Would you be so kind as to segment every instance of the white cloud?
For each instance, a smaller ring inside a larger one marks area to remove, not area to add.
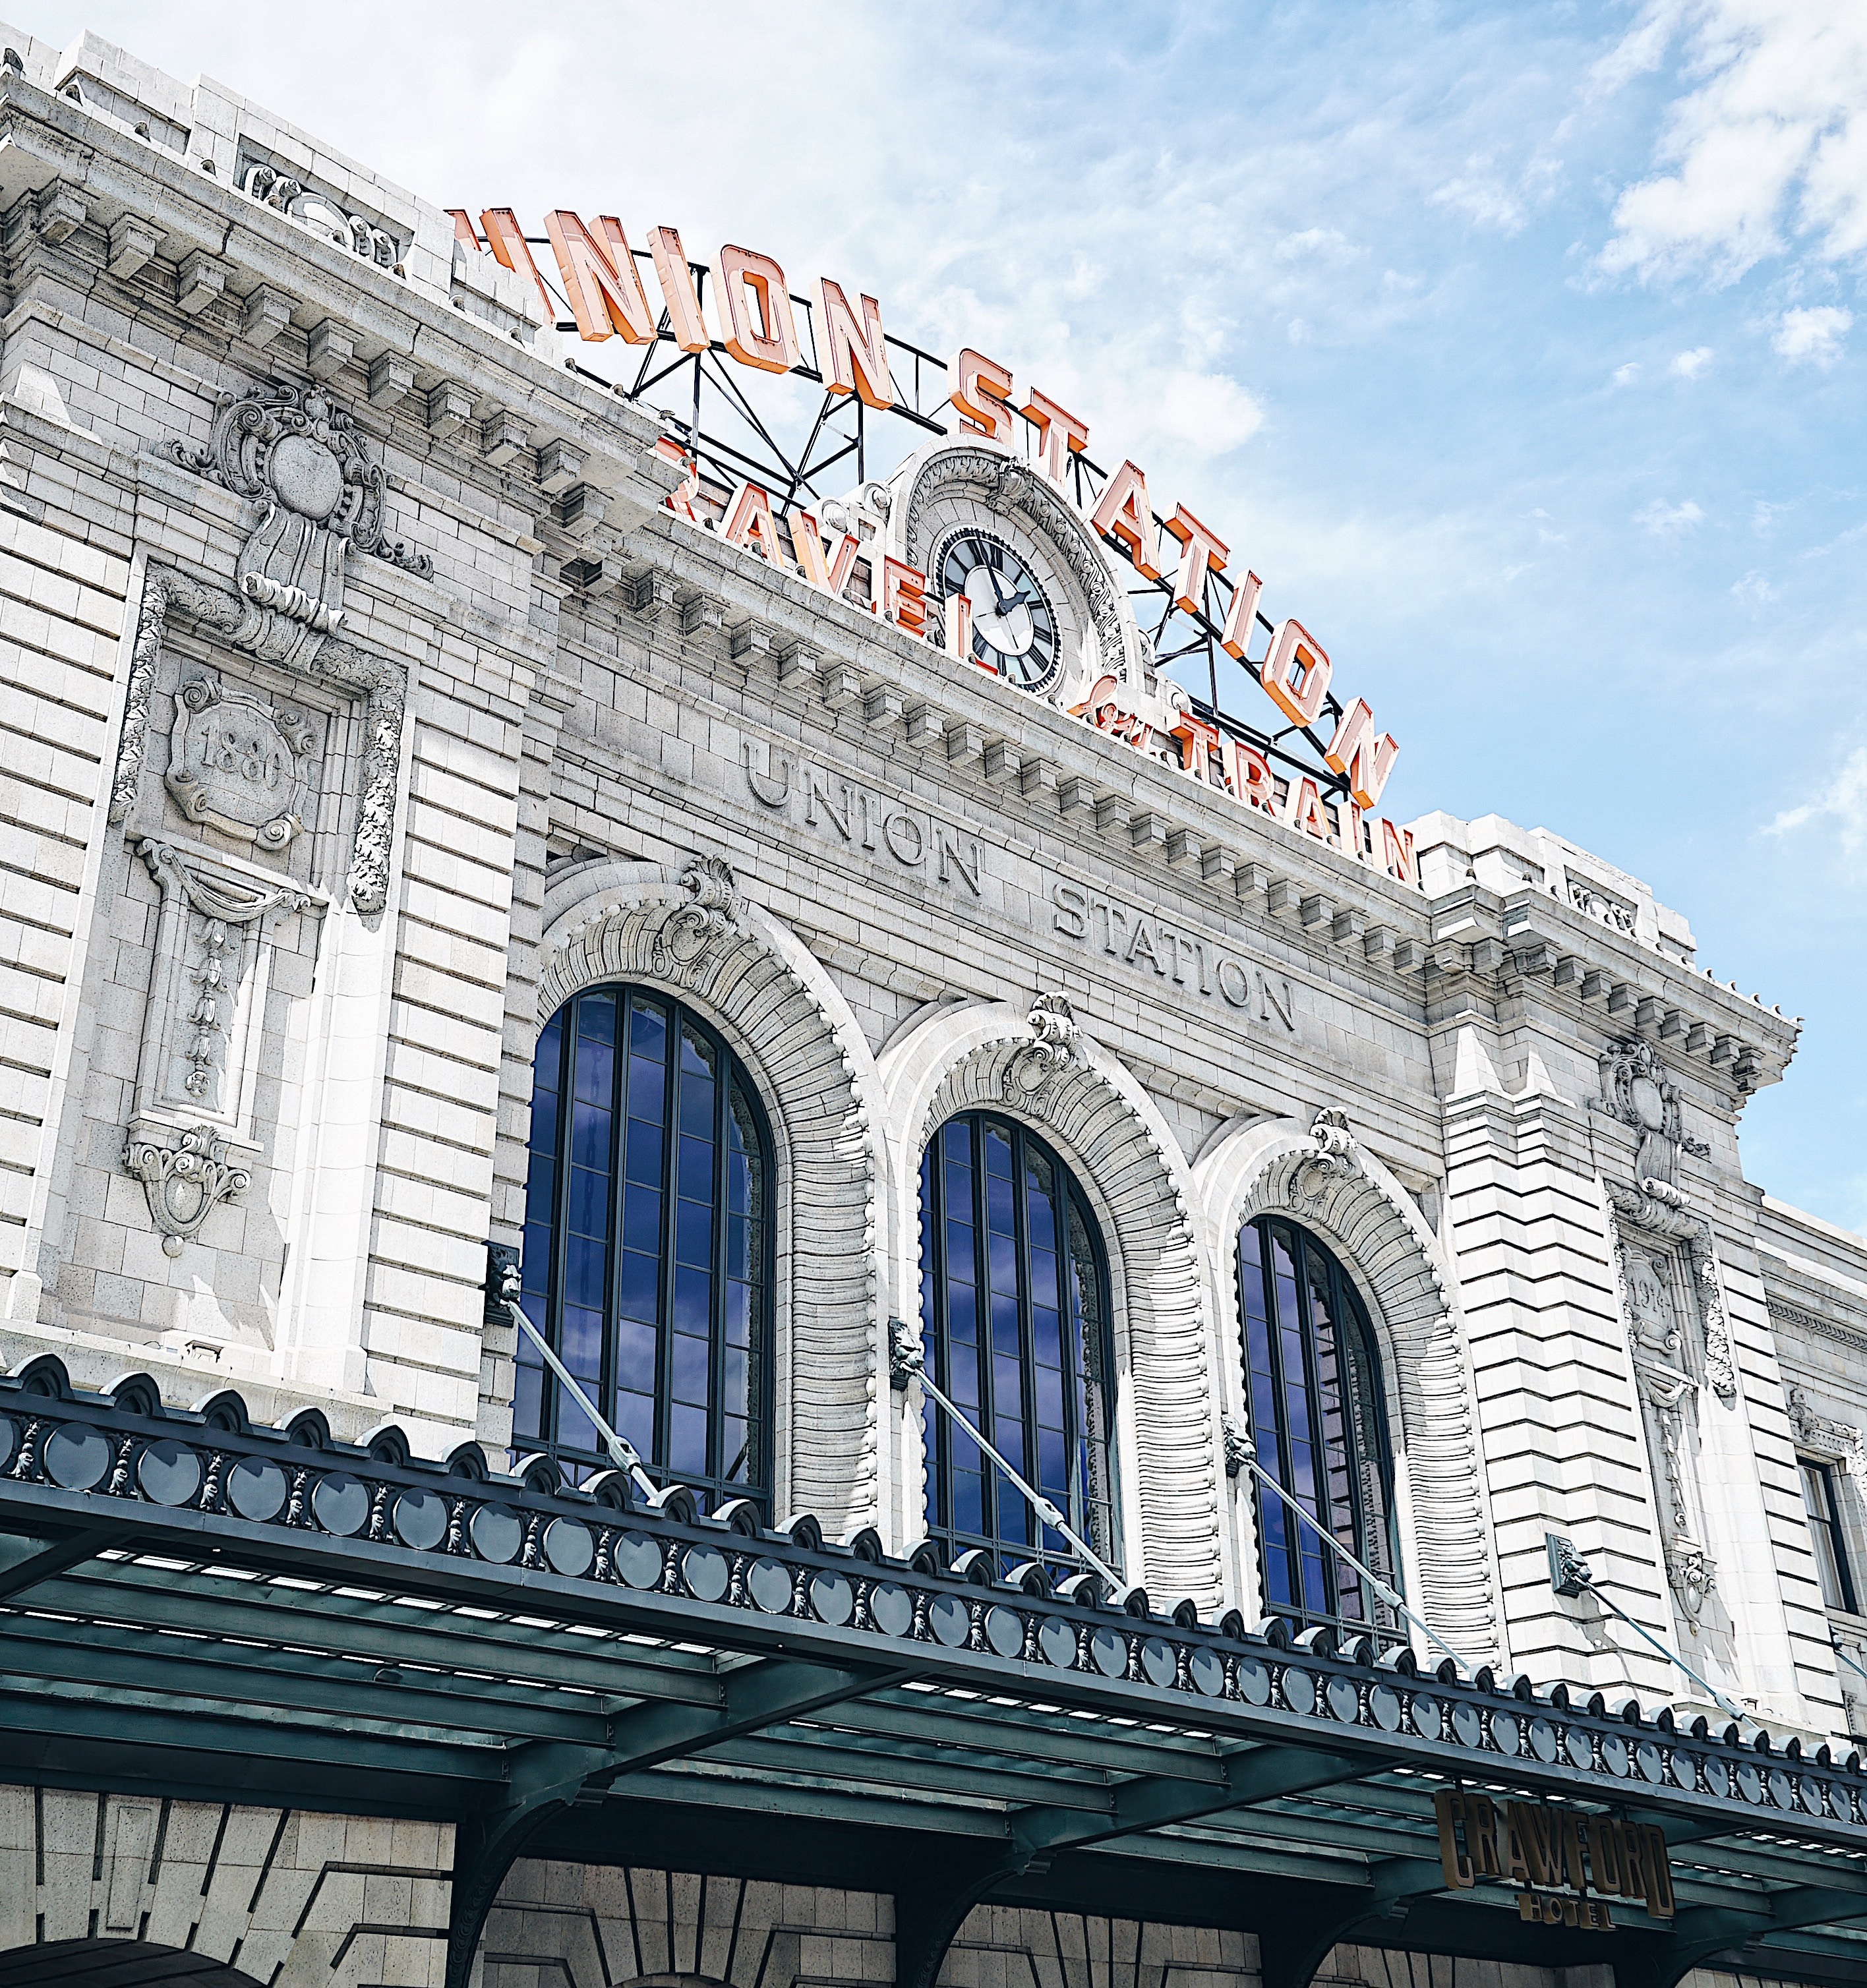
[[[1846,759],[1825,791],[1812,801],[1779,813],[1765,828],[1765,833],[1784,836],[1817,822],[1831,824],[1844,854],[1852,858],[1867,850],[1867,746],[1856,748]]]
[[[1669,506],[1656,499],[1634,514],[1632,520],[1656,536],[1672,537],[1696,528],[1704,520],[1705,513],[1695,501],[1687,499],[1676,506]]]
[[[1754,618],[1765,606],[1776,597],[1776,590],[1767,577],[1753,570],[1730,587],[1730,593],[1740,607]]]
[[[1612,376],[1613,384],[1618,387],[1632,385],[1639,377],[1642,370],[1639,363],[1630,361],[1617,368]]]
[[[1701,346],[1679,353],[1670,363],[1668,371],[1674,376],[1689,381],[1696,379],[1706,370],[1713,357],[1713,348]]]
[[[1853,314],[1846,309],[1830,306],[1788,309],[1783,315],[1771,343],[1778,355],[1793,363],[1812,363],[1825,367],[1834,364],[1841,356],[1842,340],[1853,323]]]
[[[1163,383],[1155,420],[1157,428],[1189,447],[1197,455],[1215,456],[1226,454],[1247,441],[1263,424],[1263,411],[1259,403],[1227,376],[1182,370],[1169,374]]]
[[[1365,258],[1368,252],[1335,229],[1314,226],[1304,230],[1284,235],[1276,242],[1273,252],[1277,261],[1287,262],[1310,259],[1339,268]]]
[[[1867,248],[1867,10],[1855,0],[1649,0],[1634,27],[1596,72],[1597,83],[1610,90],[1635,74],[1659,68],[1675,38],[1683,38],[1683,69],[1693,84],[1676,103],[1656,150],[1656,173],[1622,190],[1614,209],[1614,234],[1599,257],[1605,271],[1651,278],[1701,269],[1718,282],[1733,282],[1762,259],[1784,251],[1784,228],[1828,261],[1855,257]]]
[[[1524,206],[1516,194],[1497,177],[1483,172],[1459,176],[1442,184],[1429,195],[1429,204],[1459,213],[1476,226],[1493,228],[1509,236],[1520,232],[1527,219]]]

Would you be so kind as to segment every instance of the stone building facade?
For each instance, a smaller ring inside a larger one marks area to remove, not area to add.
[[[1552,833],[1427,815],[1397,861],[1328,809],[1315,833],[970,662],[721,529],[719,492],[693,508],[667,421],[579,370],[529,282],[433,207],[207,81],[184,87],[90,36],[63,52],[7,29],[0,112],[5,313],[0,375],[0,1354],[17,1373],[52,1354],[74,1389],[108,1395],[134,1373],[174,1412],[236,1393],[255,1426],[316,1411],[333,1442],[509,1468],[525,1342],[486,1294],[488,1246],[524,1243],[541,1030],[586,992],[622,986],[692,1019],[755,1097],[770,1178],[763,1510],[907,1554],[929,1530],[937,1410],[923,1388],[924,1155],[949,1123],[1012,1126],[1074,1183],[1105,1276],[1107,1370],[1103,1554],[1157,1601],[1273,1615],[1257,1480],[1240,1231],[1284,1222],[1321,1245],[1367,1324],[1385,1528],[1361,1541],[1439,1637],[1476,1665],[1755,1724],[1842,1754],[1867,1722],[1867,1242],[1771,1200],[1744,1178],[1737,1129],[1747,1097],[1784,1073],[1797,1026],[1699,965],[1689,925],[1640,882]],[[20,1756],[0,1800],[0,1966],[63,1942],[171,1948],[265,1983],[441,1980],[453,1823],[269,1808],[260,1790],[147,1794],[32,1773]],[[481,1963],[489,1986],[703,1980],[754,1988],[895,1979],[890,1897],[656,1865],[638,1851],[627,1864],[519,1858],[488,1919]],[[1257,1980],[1252,1930],[986,1902],[964,1921],[942,1980],[1098,1988]],[[932,438],[848,509],[864,567],[926,552],[949,485],[1075,557],[1086,624],[1152,695],[1152,661],[1090,535],[954,463],[979,442]],[[1697,1682],[1550,1574],[1552,1533]],[[1384,1986],[1427,1961],[1375,1939],[1337,1947],[1330,1972]]]

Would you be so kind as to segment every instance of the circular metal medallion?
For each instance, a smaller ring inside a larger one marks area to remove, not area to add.
[[[871,1587],[868,1598],[869,1614],[879,1631],[893,1637],[906,1637],[912,1629],[915,1614],[912,1597],[905,1588],[894,1582],[881,1581]]]
[[[729,1567],[725,1555],[711,1545],[700,1544],[688,1547],[682,1558],[682,1573],[689,1593],[697,1600],[707,1603],[719,1601],[726,1594],[729,1584]]]
[[[172,1439],[163,1438],[145,1445],[137,1459],[137,1473],[139,1486],[151,1502],[171,1507],[185,1506],[198,1493],[204,1477],[201,1463],[197,1452]]]
[[[935,1596],[928,1609],[928,1624],[935,1638],[946,1648],[957,1648],[966,1643],[969,1632],[970,1617],[966,1604],[955,1595],[943,1593]]]
[[[445,1500],[435,1493],[416,1488],[405,1491],[396,1499],[393,1516],[394,1530],[405,1544],[418,1550],[431,1550],[440,1544],[447,1530],[447,1510]]]
[[[368,1487],[356,1477],[343,1472],[334,1472],[320,1477],[313,1488],[311,1502],[313,1515],[324,1530],[340,1537],[351,1537],[362,1530],[370,1517],[370,1500]]]
[[[286,1503],[288,1485],[284,1472],[276,1464],[262,1458],[243,1458],[228,1474],[226,1496],[228,1503],[240,1516],[253,1522],[265,1523],[276,1517]]]
[[[1453,1736],[1459,1744],[1474,1748],[1482,1746],[1483,1736],[1483,1722],[1478,1708],[1466,1702],[1459,1701],[1453,1703],[1451,1713],[1451,1726]]]
[[[523,1527],[517,1516],[505,1506],[484,1503],[474,1509],[468,1523],[468,1536],[476,1553],[482,1559],[493,1564],[508,1564],[518,1554],[523,1541]]]
[[[1191,1652],[1189,1659],[1189,1675],[1196,1692],[1204,1696],[1218,1696],[1224,1689],[1224,1665],[1219,1657],[1211,1649],[1199,1646]]]
[[[1288,1707],[1293,1712],[1306,1716],[1314,1715],[1317,1708],[1317,1690],[1314,1679],[1309,1672],[1292,1667],[1287,1667],[1282,1675],[1283,1696]]]
[[[1175,1649],[1162,1638],[1148,1636],[1142,1644],[1140,1655],[1142,1670],[1152,1683],[1162,1689],[1172,1687],[1177,1676],[1177,1658]]]
[[[1402,1704],[1399,1693],[1385,1683],[1377,1683],[1371,1687],[1368,1696],[1368,1709],[1375,1724],[1384,1731],[1393,1733],[1400,1729],[1402,1715]]]
[[[1014,1611],[1001,1604],[995,1604],[986,1611],[984,1626],[986,1641],[996,1654],[1007,1659],[1017,1658],[1023,1649],[1024,1623]]]
[[[1091,1633],[1090,1655],[1097,1668],[1106,1677],[1118,1678],[1125,1675],[1127,1668],[1128,1648],[1127,1638],[1106,1626],[1099,1626]]]
[[[1552,1724],[1546,1719],[1535,1718],[1529,1723],[1529,1740],[1530,1751],[1537,1759],[1546,1763],[1553,1763],[1557,1757],[1558,1746],[1557,1733]]]
[[[1443,1737],[1444,1721],[1443,1709],[1439,1701],[1429,1695],[1415,1692],[1412,1697],[1410,1709],[1411,1719],[1415,1729],[1422,1736],[1432,1740],[1439,1740]]]
[[[62,1426],[52,1431],[42,1447],[42,1457],[46,1474],[62,1488],[78,1491],[90,1490],[101,1481],[110,1466],[111,1443],[100,1431],[81,1426]]]
[[[1074,1665],[1077,1657],[1077,1638],[1074,1627],[1064,1619],[1054,1615],[1045,1617],[1040,1623],[1037,1638],[1039,1648],[1044,1659],[1056,1668],[1069,1668]]]
[[[854,1591],[849,1581],[839,1572],[821,1569],[810,1577],[807,1591],[811,1607],[819,1619],[834,1627],[848,1624],[854,1613]]]
[[[1602,1739],[1601,1751],[1603,1763],[1608,1772],[1617,1777],[1627,1777],[1631,1770],[1631,1759],[1626,1743],[1617,1734],[1610,1734]]]
[[[1272,1678],[1269,1668],[1255,1657],[1248,1655],[1240,1658],[1236,1667],[1237,1685],[1241,1698],[1248,1702],[1261,1706],[1268,1703],[1271,1695]]]
[[[594,1540],[589,1528],[577,1520],[562,1517],[553,1520],[546,1530],[543,1543],[545,1558],[554,1570],[566,1577],[579,1578],[588,1573],[594,1559]]]
[[[793,1599],[790,1570],[778,1560],[766,1556],[753,1562],[748,1570],[746,1587],[756,1606],[764,1612],[780,1615],[789,1612]]]
[[[1339,1721],[1352,1724],[1358,1722],[1360,1709],[1359,1694],[1354,1682],[1344,1675],[1331,1675],[1325,1685],[1325,1696],[1330,1712]]]
[[[630,1531],[619,1534],[612,1547],[612,1560],[617,1577],[623,1584],[641,1591],[659,1587],[665,1570],[662,1549],[658,1540],[638,1532]]]

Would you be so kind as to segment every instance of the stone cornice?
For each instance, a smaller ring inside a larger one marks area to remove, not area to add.
[[[6,72],[0,85],[0,210],[62,188],[76,223],[54,238],[40,235],[39,252],[73,257],[88,289],[96,279],[79,248],[89,225],[105,230],[129,214],[161,237],[151,262],[178,267],[197,254],[212,259],[210,273],[228,306],[267,286],[340,329],[363,366],[388,353],[411,366],[409,390],[396,411],[400,423],[425,430],[422,412],[435,389],[453,384],[465,390],[473,431],[465,452],[472,455],[479,421],[493,411],[515,415],[525,431],[526,458],[550,439],[570,439],[583,455],[583,480],[608,495],[632,495],[644,509],[672,482],[658,467],[641,482],[659,425],[594,382],[553,363],[472,316],[307,232],[228,184],[192,169],[161,147],[138,140],[74,103]],[[196,320],[219,323],[225,306],[214,304]],[[535,501],[548,512],[553,499],[534,489]],[[222,328],[238,338],[238,312]],[[502,482],[492,464],[483,465],[489,484]]]
[[[895,751],[918,746],[942,772],[976,784],[1001,813],[1054,834],[1060,820],[1087,845],[1099,844],[1114,871],[1213,901],[1227,912],[1280,932],[1315,963],[1365,978],[1417,982],[1426,962],[1430,908],[1425,897],[1315,840],[1304,838],[984,672],[955,668],[942,651],[847,601],[834,600],[757,556],[664,512],[627,539],[623,563],[631,579],[618,612],[649,637],[732,681],[755,681],[780,705],[857,714]]]

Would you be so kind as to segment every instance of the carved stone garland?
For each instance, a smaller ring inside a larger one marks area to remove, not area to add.
[[[113,823],[128,820],[140,788],[149,714],[164,636],[171,616],[263,661],[330,684],[363,703],[363,777],[349,881],[350,901],[358,911],[373,915],[386,904],[406,695],[406,673],[400,665],[340,640],[345,558],[358,549],[425,576],[433,563],[384,535],[384,470],[370,461],[350,418],[318,391],[275,384],[223,397],[208,447],[195,451],[171,445],[182,465],[266,508],[235,560],[236,592],[201,582],[170,567],[150,570],[139,617],[110,810]],[[193,819],[201,817],[180,793],[176,798]]]

